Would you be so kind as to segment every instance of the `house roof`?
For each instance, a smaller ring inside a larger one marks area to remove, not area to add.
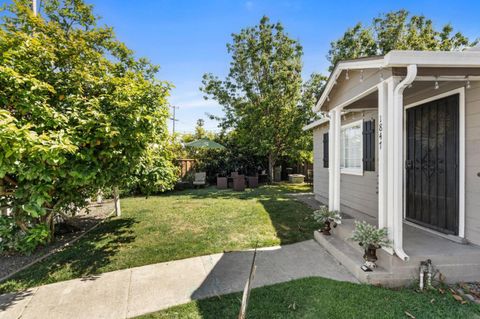
[[[480,51],[475,50],[457,51],[402,51],[394,50],[383,56],[377,56],[340,61],[335,66],[326,84],[325,89],[317,103],[312,110],[318,112],[335,84],[337,79],[341,72],[345,70],[378,69],[396,67],[405,67],[413,64],[419,67],[455,67],[459,68],[480,67]]]
[[[325,123],[329,122],[329,118],[325,117],[318,120],[312,122],[307,125],[306,125],[302,128],[304,132],[305,131],[306,131],[314,128]]]

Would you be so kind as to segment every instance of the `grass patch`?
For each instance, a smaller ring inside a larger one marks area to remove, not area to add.
[[[122,199],[122,217],[110,219],[72,246],[21,272],[13,278],[0,284],[0,293],[21,290],[30,287],[121,269],[220,252],[254,247],[257,242],[259,247],[293,243],[312,238],[314,230],[317,226],[311,217],[312,209],[286,195],[286,193],[308,191],[308,186],[282,184],[284,185],[266,186],[241,192],[226,190],[219,191],[213,188],[175,192],[147,198],[130,198]]]
[[[472,304],[460,304],[449,294],[441,294],[435,291],[419,293],[409,289],[393,290],[366,285],[361,285],[321,278],[307,278],[266,287],[254,289],[251,294],[248,312],[248,318],[327,318],[331,319],[340,318],[410,318],[406,312],[418,319],[425,318],[480,318],[480,307]],[[241,300],[241,294],[237,293],[224,296],[197,301],[167,309],[167,310],[138,317],[138,319],[177,319],[186,318],[190,319],[227,318],[237,318]]]

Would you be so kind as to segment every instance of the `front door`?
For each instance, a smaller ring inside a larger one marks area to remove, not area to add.
[[[406,114],[406,198],[406,218],[410,221],[445,233],[458,235],[459,195],[459,94],[440,99],[418,106],[407,109]]]

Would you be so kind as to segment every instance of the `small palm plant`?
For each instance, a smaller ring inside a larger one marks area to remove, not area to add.
[[[375,261],[377,261],[376,250],[382,247],[388,247],[392,244],[388,238],[388,232],[386,228],[379,229],[376,227],[364,221],[360,222],[355,221],[355,229],[353,232],[351,239],[358,242],[365,250],[364,258],[368,267],[372,268],[376,267]]]
[[[313,217],[315,221],[324,225],[322,232],[325,235],[331,235],[330,230],[332,225],[334,228],[338,225],[341,224],[341,220],[342,218],[339,212],[337,211],[331,211],[325,206],[321,206],[320,209],[314,211],[313,213]]]

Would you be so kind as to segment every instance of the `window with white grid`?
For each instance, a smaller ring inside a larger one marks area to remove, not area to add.
[[[363,174],[363,138],[362,131],[363,121],[359,121],[345,125],[341,129],[341,160],[340,165],[343,173]]]

